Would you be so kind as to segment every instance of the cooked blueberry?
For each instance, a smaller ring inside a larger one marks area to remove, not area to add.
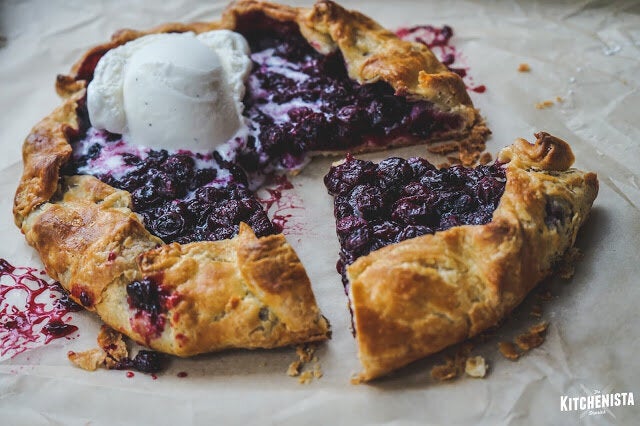
[[[499,195],[504,189],[504,183],[498,181],[491,176],[483,176],[478,182],[476,187],[476,191],[478,199],[483,203],[490,203],[495,200],[499,200]]]
[[[400,232],[402,228],[396,223],[391,221],[384,221],[381,223],[372,225],[373,235],[380,239],[388,241],[393,241]]]
[[[344,247],[348,250],[355,253],[362,251],[369,242],[370,244],[371,234],[370,230],[366,227],[356,229],[344,238]]]
[[[366,219],[383,214],[383,211],[386,207],[385,193],[379,187],[367,184],[368,185],[359,185],[355,187],[351,193],[350,200],[350,204],[352,207],[355,214]]]
[[[134,206],[139,209],[143,209],[146,207],[153,206],[157,204],[162,201],[162,195],[159,190],[159,189],[154,186],[152,182],[147,182],[143,187],[138,188],[132,192],[132,198]]]
[[[273,224],[264,212],[260,210],[255,212],[248,221],[248,223],[258,237],[262,236],[266,236],[275,233],[275,228]]]
[[[424,235],[433,233],[433,231],[430,227],[418,225],[410,225],[406,227],[398,234],[397,241],[402,241]]]
[[[79,329],[76,326],[69,324],[64,323],[62,320],[52,319],[42,328],[44,334],[57,337],[61,337],[66,336]],[[5,328],[11,328],[7,327],[5,322]]]
[[[163,295],[157,283],[148,278],[141,279],[143,280],[134,281],[127,285],[126,289],[128,297],[129,304],[132,308],[148,312],[154,314],[158,314],[164,311]]]
[[[204,169],[199,169],[194,172],[194,176],[190,184],[189,189],[194,190],[204,185],[208,184],[216,178],[217,174],[216,170],[212,168],[206,168]]]
[[[347,161],[331,169],[324,179],[325,184],[332,195],[340,195],[352,190],[357,184],[370,182],[374,179],[376,166],[371,162],[347,158]]]
[[[427,160],[419,157],[412,157],[407,160],[407,162],[413,171],[414,177],[418,178],[428,171],[437,169]]]
[[[354,232],[357,229],[363,228],[368,226],[368,222],[360,217],[352,216],[346,216],[348,217],[339,218],[336,224],[336,228],[338,236],[342,239]]]
[[[349,216],[354,214],[353,208],[349,202],[349,197],[345,196],[337,196],[334,203],[334,213],[335,217],[342,217]]]
[[[220,188],[208,186],[209,187],[203,187],[196,189],[195,194],[195,198],[198,200],[208,204],[213,204],[219,201],[226,199],[229,193],[227,190]]]
[[[413,176],[413,170],[406,160],[396,157],[392,157],[381,161],[378,165],[377,175],[380,180],[380,183],[386,187],[395,187],[400,186],[404,183],[409,181]]]
[[[459,216],[453,213],[445,215],[441,218],[438,228],[438,230],[445,230],[455,226],[458,226],[463,224],[465,224],[461,221]]]
[[[398,222],[406,224],[417,224],[428,225],[432,224],[439,219],[437,213],[427,207],[428,206],[418,198],[414,197],[401,198],[398,202],[397,202],[391,215],[392,219]]]
[[[418,182],[411,182],[401,188],[401,195],[411,197],[417,197],[426,201],[430,196],[432,194],[427,187]]]
[[[449,207],[445,210],[453,212],[458,214],[472,211],[478,205],[477,201],[472,198],[469,194],[461,193],[459,194],[454,194],[450,197],[449,202]]]
[[[172,238],[178,236],[183,232],[185,224],[185,219],[184,214],[182,215],[176,212],[168,212],[156,218],[152,223],[156,235],[166,241],[171,241]]]
[[[97,143],[94,143],[89,149],[87,153],[87,158],[90,159],[94,159],[98,157],[99,156],[102,149],[101,145]]]
[[[93,306],[93,298],[92,296],[89,292],[82,290],[79,295],[79,299],[81,303],[84,307],[89,307]]]
[[[168,151],[163,149],[161,150],[151,150],[148,155],[145,161],[146,164],[153,168],[160,167],[164,161],[168,158]]]
[[[162,165],[162,169],[166,172],[168,177],[173,181],[184,185],[188,185],[188,182],[192,179],[195,167],[195,162],[193,158],[185,154],[176,154],[167,158]]]
[[[132,361],[132,367],[141,372],[148,373],[156,373],[161,371],[164,369],[168,359],[166,355],[155,351],[144,350],[140,350],[136,355]]]
[[[123,162],[127,165],[137,165],[141,163],[142,159],[138,156],[134,154],[126,152],[122,154],[122,158]]]

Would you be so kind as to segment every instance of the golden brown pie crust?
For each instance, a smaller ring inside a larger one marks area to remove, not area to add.
[[[535,145],[521,138],[500,153],[499,161],[506,163],[506,188],[490,224],[460,226],[387,246],[359,259],[347,268],[350,290],[350,299],[359,354],[363,369],[356,380],[368,381],[479,333],[501,321],[540,281],[551,273],[566,251],[573,246],[578,230],[586,219],[598,191],[598,182],[595,174],[569,168],[575,159],[567,143],[546,133],[537,133]],[[562,220],[549,220],[547,210],[550,204],[563,210]]]

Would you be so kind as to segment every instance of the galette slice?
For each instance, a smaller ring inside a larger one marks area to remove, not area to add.
[[[422,159],[387,159],[378,164],[351,159],[333,168],[325,179],[328,189],[335,197],[335,212],[341,249],[338,265],[348,292],[359,356],[363,369],[357,380],[368,381],[473,336],[498,323],[516,307],[533,287],[551,273],[568,249],[573,246],[578,230],[587,217],[598,190],[598,182],[595,174],[570,168],[575,158],[566,142],[545,133],[537,133],[535,145],[521,139],[503,150],[493,165],[468,169],[458,166],[437,170]]]

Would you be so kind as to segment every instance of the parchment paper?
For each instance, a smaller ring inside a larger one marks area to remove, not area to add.
[[[292,348],[269,351],[233,351],[171,362],[171,367],[156,380],[142,373],[128,379],[123,371],[86,372],[71,365],[66,358],[67,351],[93,348],[100,321],[86,311],[74,315],[73,323],[79,327],[78,338],[57,340],[0,363],[0,425],[284,424],[488,424],[637,424],[638,406],[616,407],[601,415],[560,411],[560,396],[580,397],[596,391],[631,392],[640,400],[640,317],[637,310],[640,300],[638,251],[640,247],[640,94],[637,77],[640,73],[640,3],[585,1],[563,4],[553,1],[489,2],[387,1],[344,1],[345,6],[360,9],[390,28],[418,24],[451,25],[455,32],[454,41],[476,84],[485,84],[487,92],[471,94],[493,131],[488,147],[494,154],[520,136],[531,139],[533,131],[546,130],[570,142],[577,159],[576,167],[597,171],[601,187],[592,214],[577,243],[584,254],[571,281],[551,280],[553,299],[543,305],[543,318],[551,322],[545,343],[516,362],[506,360],[497,352],[498,341],[514,337],[534,322],[524,306],[491,339],[473,350],[488,359],[491,373],[484,379],[462,378],[449,383],[435,383],[430,377],[430,368],[444,359],[440,353],[369,385],[351,385],[348,378],[359,369],[346,301],[335,266],[338,251],[331,202],[321,181],[332,159],[317,159],[292,181],[296,187],[286,195],[302,208],[292,210],[287,234],[308,270],[321,309],[332,323],[333,339],[316,350],[324,376],[305,385],[286,375],[288,364],[297,358]],[[89,47],[107,39],[116,29],[127,27],[143,29],[168,21],[215,20],[227,2],[167,1],[3,1],[0,6],[0,104],[2,151],[0,158],[0,256],[17,265],[42,266],[13,223],[10,206],[22,168],[20,150],[28,129],[60,103],[53,89],[56,73],[67,73],[72,63]],[[423,146],[368,157],[425,155]],[[534,104],[547,100],[555,101],[550,108],[536,109]],[[530,73],[517,72],[520,62],[530,64]]]

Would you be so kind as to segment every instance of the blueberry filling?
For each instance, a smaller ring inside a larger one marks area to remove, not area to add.
[[[459,116],[439,111],[429,102],[410,102],[404,97],[395,95],[393,89],[384,82],[361,85],[348,78],[343,58],[339,52],[323,55],[315,51],[301,35],[296,24],[276,21],[258,13],[238,17],[238,31],[246,37],[251,47],[253,69],[246,83],[245,110],[246,128],[216,151],[206,154],[184,151],[170,152],[132,146],[121,136],[90,127],[86,107],[82,101],[77,111],[81,129],[78,135],[71,135],[74,156],[63,172],[67,174],[91,174],[112,186],[131,192],[134,211],[141,216],[148,230],[168,243],[227,239],[237,234],[240,222],[248,223],[259,237],[281,231],[269,219],[252,192],[266,176],[280,170],[292,170],[304,166],[310,151],[346,150],[362,145],[385,145],[397,138],[425,138],[433,134],[459,128],[462,124]],[[365,218],[386,202],[384,195],[370,193],[356,207]],[[398,209],[397,215],[415,216],[416,210],[408,204]],[[96,62],[94,57],[82,70],[82,75],[90,79]],[[399,178],[396,171],[383,176],[388,185]],[[405,232],[422,232],[422,227]]]
[[[341,246],[337,269],[343,276],[343,283],[347,286],[346,267],[358,258],[387,245],[461,225],[479,225],[489,223],[504,191],[506,179],[504,167],[500,163],[472,168],[455,165],[449,168],[437,169],[426,160],[414,157],[407,160],[392,157],[377,163],[355,159],[348,154],[345,162],[330,169],[324,180],[329,193],[334,196],[334,210],[338,238]]]
[[[309,151],[328,151],[343,150],[364,145],[385,145],[399,137],[425,139],[434,133],[461,128],[461,119],[456,115],[439,111],[427,101],[409,102],[404,96],[396,96],[393,89],[385,82],[362,85],[350,79],[340,52],[323,55],[314,50],[302,36],[295,24],[278,22],[259,14],[246,16],[239,23],[239,30],[250,43],[254,67],[247,84],[247,93],[244,100],[246,116],[251,124],[249,143],[239,151],[238,162],[249,172],[258,167],[298,167]]]
[[[120,136],[92,128],[87,131],[85,138],[74,143],[74,159],[65,169],[66,174],[91,174],[113,187],[131,192],[133,210],[141,216],[148,230],[168,243],[173,242],[186,243],[195,241],[228,239],[237,234],[240,221],[250,225],[258,237],[274,234],[276,230],[260,204],[249,189],[246,174],[235,165],[226,161],[217,153],[206,155],[182,151],[171,154],[165,150],[152,150],[133,147],[125,143]]]

